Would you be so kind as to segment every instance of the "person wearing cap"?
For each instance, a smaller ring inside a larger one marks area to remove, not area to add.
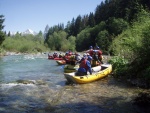
[[[96,50],[93,50],[93,54],[92,59],[93,57],[92,63],[92,67],[96,66],[101,64],[98,58],[98,55]]]
[[[81,76],[87,75],[88,70],[91,75],[92,73],[91,65],[90,61],[87,60],[88,57],[86,56],[81,59],[81,64],[80,62],[79,68],[76,75]]]
[[[98,46],[96,46],[96,50],[98,57],[99,61],[100,59],[101,64],[103,64],[102,58],[103,60],[102,52]]]
[[[67,51],[64,56],[63,57],[63,58],[66,62],[66,64],[70,64],[70,57],[71,57],[68,53]]]
[[[91,46],[90,45],[89,50],[86,51],[87,54],[88,52],[90,56],[93,56],[93,46]]]
[[[54,52],[53,55],[54,58],[57,58],[58,56],[57,52]]]

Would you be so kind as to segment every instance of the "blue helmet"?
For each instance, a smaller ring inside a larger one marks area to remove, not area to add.
[[[97,49],[100,49],[98,48],[100,47],[96,46]]]
[[[88,56],[88,60],[91,61],[93,58],[90,56]]]
[[[93,49],[93,47],[91,46],[88,48]]]

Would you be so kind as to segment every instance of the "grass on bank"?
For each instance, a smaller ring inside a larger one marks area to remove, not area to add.
[[[35,37],[31,36],[21,37],[21,36],[19,37],[6,37],[4,41],[1,46],[1,50],[6,51],[13,52],[28,53],[44,52],[49,50],[45,44],[44,46],[44,39],[36,39]]]

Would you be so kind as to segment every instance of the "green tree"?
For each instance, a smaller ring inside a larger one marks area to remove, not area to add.
[[[9,31],[7,36],[10,36],[10,31]]]
[[[93,13],[90,13],[88,21],[88,24],[90,27],[94,27],[95,26],[95,22],[94,15]]]
[[[71,35],[75,36],[75,19],[73,18],[69,27],[69,33],[68,33],[70,37]]]
[[[68,41],[70,44],[69,49],[73,51],[77,50],[76,49],[76,45],[75,47],[76,43],[76,37],[74,36],[70,36],[69,38],[68,36]]]
[[[105,31],[100,31],[97,37],[96,38],[96,42],[99,47],[100,45],[100,48],[104,51],[102,52],[107,52],[110,44],[109,35],[108,31],[104,30]]]
[[[4,27],[3,23],[4,21],[5,20],[3,15],[0,15],[0,46],[5,39],[5,35],[3,31],[2,31]]]
[[[88,19],[89,19],[88,15],[84,15],[81,22],[82,23],[81,28],[81,29],[85,29],[88,25]]]
[[[98,24],[103,20],[104,16],[104,9],[105,5],[103,1],[102,0],[101,4],[96,7],[94,16],[96,24]]]
[[[51,50],[56,50],[60,51],[62,47],[62,45],[63,45],[67,44],[63,42],[67,42],[67,36],[68,34],[64,31],[57,31],[59,32],[55,32],[51,35],[49,35],[48,42],[47,43],[48,45]]]
[[[127,24],[129,23],[124,20],[120,18],[116,19],[117,18],[109,18],[107,22],[106,21],[107,25],[107,30],[108,30],[110,34],[114,34],[115,36],[121,33],[123,33],[121,32],[127,29],[129,25]]]
[[[76,42],[76,50],[79,51],[88,50],[86,49],[90,47],[88,47],[91,43],[90,37],[91,33],[90,35],[92,28],[87,28],[83,30],[77,35]]]
[[[81,31],[82,27],[80,26],[82,26],[82,22],[81,19],[82,19],[80,15],[76,18],[75,25],[75,36],[77,36],[77,34]]]
[[[71,24],[70,21],[68,21],[66,27],[65,28],[65,32],[67,32],[69,36],[72,35],[68,33],[70,33],[70,28]]]

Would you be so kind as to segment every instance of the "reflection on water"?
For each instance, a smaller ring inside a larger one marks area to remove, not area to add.
[[[19,56],[7,56],[0,60],[0,66],[0,107],[0,112],[7,113],[66,113],[92,113],[90,112],[97,113],[133,113],[137,112],[136,106],[132,105],[132,99],[143,89],[134,88],[115,80],[111,75],[101,80],[92,83],[77,85],[66,84],[66,80],[63,75],[63,67],[57,65],[55,61],[47,59],[47,55],[24,55],[26,56],[21,55]]]

